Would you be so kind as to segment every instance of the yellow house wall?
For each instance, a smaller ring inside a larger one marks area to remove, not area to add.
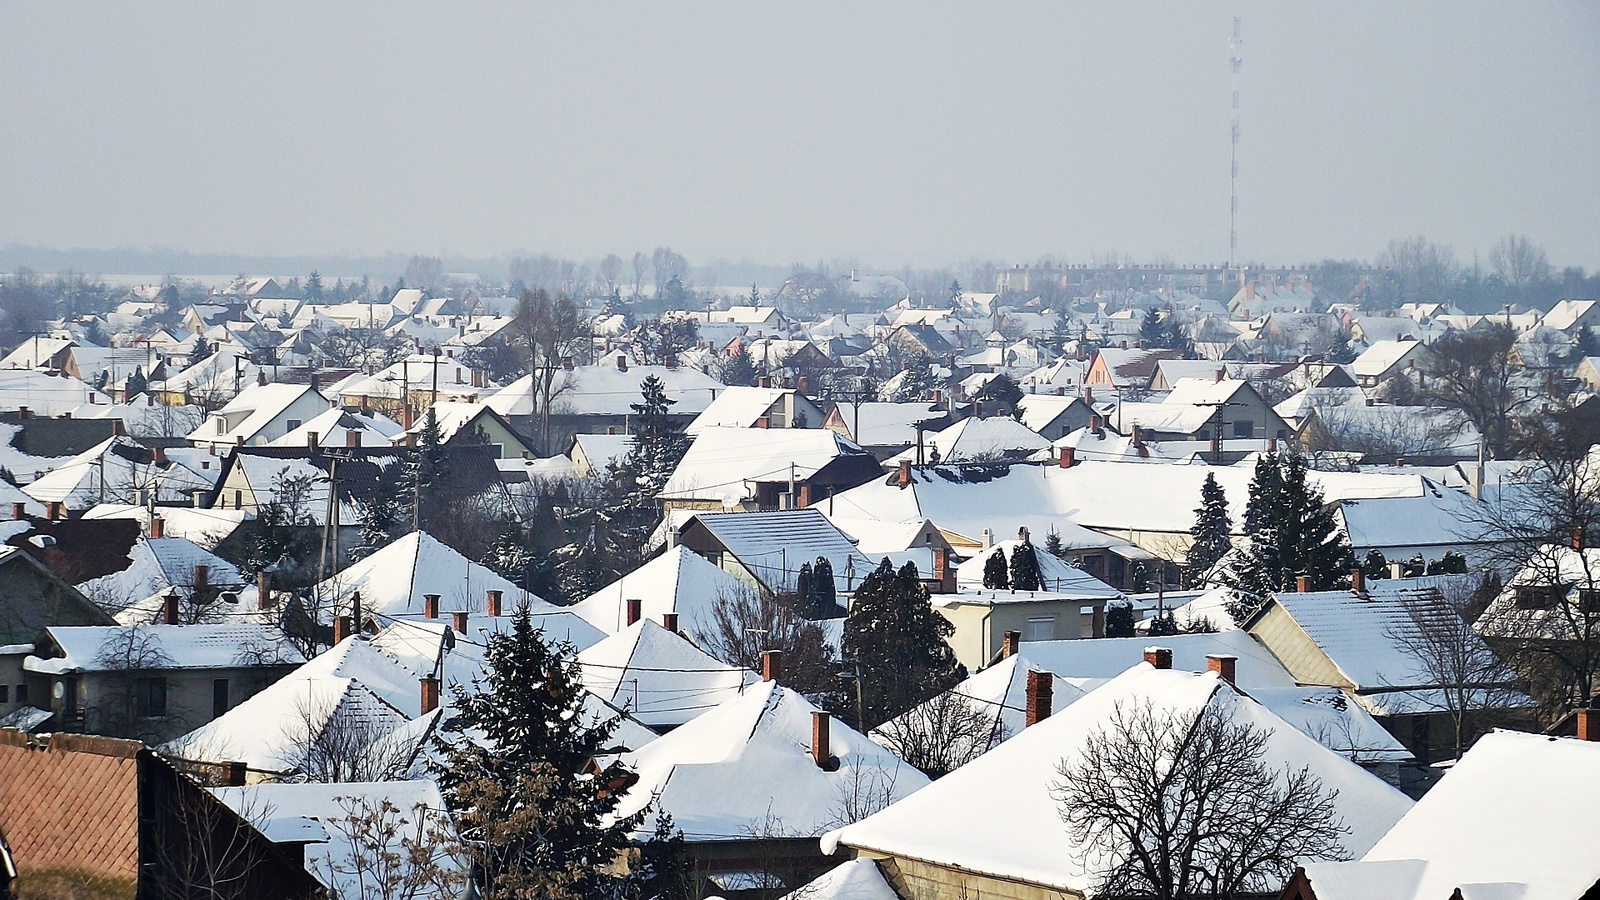
[[[1325,685],[1349,689],[1354,687],[1337,669],[1326,655],[1281,606],[1273,603],[1257,622],[1249,628],[1250,633],[1259,639],[1283,664],[1298,682],[1305,684]]]
[[[1024,900],[1066,900],[1085,897],[1081,893],[1019,882],[980,874],[961,871],[901,857],[890,857],[877,862],[886,879],[903,900]]]

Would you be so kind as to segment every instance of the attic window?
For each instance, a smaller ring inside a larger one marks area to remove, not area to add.
[[[1517,609],[1530,610],[1537,610],[1550,609],[1555,605],[1560,588],[1543,585],[1522,585],[1515,588],[1515,605]]]
[[[1578,590],[1578,595],[1580,611],[1584,614],[1595,614],[1600,613],[1600,588],[1583,588]]]

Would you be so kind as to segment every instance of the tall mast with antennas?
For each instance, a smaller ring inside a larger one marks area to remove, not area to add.
[[[1241,20],[1236,15],[1233,19],[1233,34],[1229,44],[1232,75],[1231,122],[1230,226],[1230,242],[1229,269],[1236,268],[1238,239],[1237,224],[1237,211],[1238,145],[1240,133],[1240,75],[1242,56]]]

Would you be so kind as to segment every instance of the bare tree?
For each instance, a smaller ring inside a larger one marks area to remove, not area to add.
[[[1391,240],[1384,251],[1378,256],[1378,265],[1392,270],[1403,298],[1412,301],[1432,301],[1442,298],[1446,289],[1453,281],[1459,268],[1452,247],[1434,243],[1422,237],[1401,240]]]
[[[430,293],[437,287],[442,276],[442,261],[438,257],[414,255],[409,259],[405,275],[405,281],[407,285]]]
[[[1490,263],[1507,285],[1519,289],[1549,277],[1551,268],[1543,248],[1522,234],[1513,234],[1503,237],[1495,243],[1489,252]]]
[[[1470,616],[1474,601],[1472,588],[1458,582],[1447,584],[1446,589],[1404,594],[1402,601],[1413,627],[1394,627],[1388,632],[1395,645],[1415,660],[1415,674],[1425,683],[1437,686],[1441,701],[1452,725],[1454,759],[1459,759],[1471,741],[1505,718],[1524,695],[1515,686],[1516,677],[1472,627]]]
[[[154,822],[155,838],[149,842],[152,858],[140,879],[149,881],[151,895],[182,900],[224,900],[255,895],[263,886],[265,855],[272,852],[258,831],[272,816],[272,807],[246,794],[237,811],[210,794],[183,774],[168,770],[154,776],[177,781],[169,790],[151,790],[156,808],[140,813]],[[305,895],[285,893],[285,897]]]
[[[839,661],[820,624],[802,617],[796,601],[772,596],[753,587],[745,590],[722,591],[711,609],[708,623],[696,630],[695,641],[709,654],[728,664],[759,671],[764,650],[776,650],[783,653],[784,684],[815,701],[828,696],[838,688]]]
[[[146,626],[135,625],[112,631],[103,641],[97,652],[95,661],[98,669],[117,674],[104,676],[100,702],[94,711],[100,721],[95,729],[104,734],[156,741],[166,737],[161,733],[160,722],[174,716],[177,711],[168,705],[166,678],[161,673],[175,665],[174,660],[165,651],[157,634]]]
[[[597,271],[605,286],[606,295],[611,295],[617,291],[620,277],[622,272],[623,262],[621,258],[614,254],[608,254],[599,264]]]
[[[952,688],[873,729],[873,738],[884,747],[931,778],[936,779],[975,759],[1006,739],[1005,726],[998,710],[989,710],[980,702]]]
[[[1340,837],[1348,832],[1335,807],[1336,791],[1328,791],[1308,769],[1276,771],[1265,760],[1269,732],[1233,719],[1212,702],[1189,712],[1159,711],[1148,701],[1118,703],[1106,725],[1086,739],[1080,758],[1057,766],[1061,779],[1051,788],[1069,832],[1104,862],[1094,891],[1098,895],[1152,897],[1160,900],[1227,898],[1275,890],[1305,861],[1347,859]]]
[[[579,316],[577,307],[565,296],[553,297],[543,290],[527,291],[519,298],[514,322],[510,327],[512,341],[525,356],[530,377],[531,414],[540,420],[540,447],[547,452],[549,439],[549,419],[556,396],[574,385],[562,366],[563,359],[575,356],[589,336],[588,328]]]
[[[644,281],[644,274],[650,263],[650,258],[641,252],[635,252],[631,258],[633,276],[632,289],[632,295],[635,302],[639,299]]]
[[[324,825],[344,839],[347,849],[342,856],[320,858],[314,869],[324,884],[338,888],[341,900],[410,900],[421,897],[453,897],[467,879],[458,857],[459,841],[444,809],[432,809],[419,802],[405,811],[385,797],[377,801],[360,795],[335,797],[344,814],[327,818]]]
[[[1491,452],[1499,455],[1507,448],[1512,429],[1513,416],[1529,399],[1514,383],[1513,350],[1517,337],[1512,328],[1501,323],[1469,331],[1453,331],[1440,338],[1430,347],[1433,359],[1424,395],[1434,404],[1456,411],[1477,428]]]
[[[296,701],[286,733],[295,746],[297,761],[296,770],[304,780],[319,783],[341,783],[373,780],[381,775],[387,761],[383,755],[368,752],[374,745],[390,734],[400,714],[396,712],[391,719],[372,707],[379,704],[374,695],[370,705],[351,691],[330,699],[303,698]]]
[[[836,798],[834,812],[826,827],[830,829],[840,828],[862,820],[881,811],[893,802],[895,788],[898,778],[898,771],[887,769],[880,765],[862,765],[859,761],[845,772],[836,785]]]

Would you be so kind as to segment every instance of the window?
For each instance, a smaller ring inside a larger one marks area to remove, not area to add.
[[[28,691],[26,683],[16,685],[15,698],[17,703],[28,703]]]
[[[1024,640],[1029,641],[1045,641],[1054,640],[1055,636],[1054,631],[1055,617],[1050,616],[1046,617],[1030,617],[1027,621]]]
[[[1582,588],[1578,590],[1580,611],[1585,614],[1595,614],[1600,613],[1600,589],[1594,588]]]
[[[9,685],[0,685],[0,703],[10,703],[9,692]]]
[[[1254,426],[1252,421],[1236,421],[1232,423],[1233,435],[1234,439],[1248,439],[1253,437]]]
[[[1539,610],[1552,608],[1556,602],[1559,588],[1542,585],[1522,585],[1516,587],[1514,596],[1516,608],[1526,610]]]
[[[138,718],[149,718],[166,716],[166,678],[141,678],[136,680],[134,687],[135,713]]]
[[[287,431],[292,431],[301,427],[303,423],[301,419],[289,419],[286,421]]]
[[[229,679],[214,679],[213,684],[213,705],[212,718],[219,718],[229,710]]]

